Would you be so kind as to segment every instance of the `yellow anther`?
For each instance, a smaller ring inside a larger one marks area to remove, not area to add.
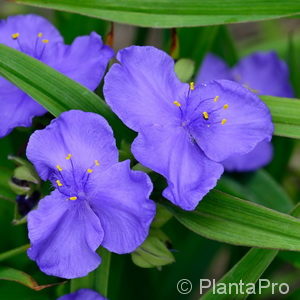
[[[195,88],[195,83],[194,82],[190,82],[189,86],[190,88],[190,90],[194,90]]]
[[[59,187],[63,186],[63,184],[59,181],[61,180],[56,180],[56,182]]]
[[[13,33],[15,34],[11,34],[11,36],[13,39],[17,39],[20,35],[19,33]]]
[[[223,107],[224,109],[228,109],[229,107],[228,103],[227,105],[226,103]]]
[[[177,101],[174,101],[173,104],[174,104],[178,107],[182,106],[181,105],[181,103]]]
[[[49,43],[49,40],[48,39],[44,39],[43,38],[42,43]]]
[[[222,119],[221,124],[224,125],[227,121],[227,119]]]
[[[207,112],[203,112],[202,114],[204,119],[207,120],[209,119],[209,114]]]
[[[38,32],[38,36],[40,39],[43,35],[44,34],[40,32],[39,34]]]
[[[94,162],[96,166],[100,166],[100,164],[98,160],[95,160]]]
[[[87,168],[87,173],[92,173],[93,171],[93,170],[89,168],[88,170]]]
[[[215,96],[214,101],[215,102],[217,102],[219,100],[219,96]]]
[[[69,200],[74,200],[72,201],[77,200],[77,197],[75,196],[71,196],[73,197],[69,197]]]
[[[72,156],[72,154],[68,154],[68,156],[64,158],[67,160],[70,160]]]
[[[57,171],[62,171],[63,170],[60,165],[56,165],[56,168],[59,170]]]

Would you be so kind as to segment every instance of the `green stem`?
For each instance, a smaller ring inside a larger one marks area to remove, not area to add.
[[[2,261],[17,255],[22,253],[26,251],[30,246],[31,245],[27,244],[22,246],[8,251],[0,254],[0,261]]]
[[[93,289],[94,277],[94,272],[91,273],[84,277],[72,279],[70,282],[70,291],[71,293],[83,288],[89,288]]]
[[[109,277],[110,269],[111,257],[111,253],[107,250],[103,248],[101,248],[98,253],[99,253],[102,258],[102,262],[100,266],[95,272],[95,276],[94,289],[104,296],[105,297],[107,297],[108,291]]]

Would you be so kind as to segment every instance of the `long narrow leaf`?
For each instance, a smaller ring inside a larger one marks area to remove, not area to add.
[[[300,6],[299,2],[290,0],[281,1],[275,0],[248,0],[246,6],[244,0],[144,0],[76,0],[15,0],[19,3],[77,13],[116,22],[149,27],[173,27],[198,26],[255,21],[282,17],[286,16],[299,14],[300,10]]]
[[[217,189],[243,199],[249,200],[267,207],[284,213],[288,213],[292,210],[293,206],[293,202],[292,201],[282,187],[271,177],[267,171],[262,169],[257,171],[250,174],[244,174],[243,176],[239,176],[239,180],[234,180],[230,177],[225,175],[219,180],[218,184]],[[265,193],[267,189],[268,193]]]
[[[248,295],[246,292],[245,287],[248,283],[256,283],[266,269],[271,263],[278,253],[278,250],[261,249],[257,249],[253,248],[228,272],[217,282],[219,283],[223,283],[227,285],[230,283],[238,283],[241,281],[245,284],[242,289],[243,295],[242,293],[238,294],[234,293],[229,294],[217,295],[218,299],[223,300],[242,299],[246,299]],[[215,299],[216,296],[213,289],[210,289],[200,300],[206,300]],[[291,214],[296,217],[300,217],[300,205],[298,204],[293,210]]]
[[[228,294],[216,295],[213,289],[210,289],[200,300],[205,300],[216,299],[217,296],[219,300],[223,300],[246,299],[248,295],[245,291],[248,283],[254,283],[258,280],[269,265],[273,260],[277,254],[279,250],[257,249],[253,248],[221,279],[218,283],[224,283],[227,287],[229,283],[235,283],[239,284],[240,280],[245,284],[242,289],[243,294],[236,294],[234,287],[232,293]]]
[[[56,116],[62,112],[71,108],[75,109],[79,109],[96,112],[105,115],[109,114],[109,109],[99,97],[91,91],[41,62],[19,51],[13,49],[2,44],[0,44],[0,75],[1,75],[19,87],[41,104],[50,112]]]
[[[196,233],[207,238],[231,244],[256,247],[300,251],[300,238],[298,233],[300,232],[300,220],[296,218],[264,207],[248,201],[237,198],[219,191],[214,190],[205,197],[195,211],[188,212],[173,206],[169,208],[180,223]]]
[[[30,288],[37,291],[56,285],[64,283],[64,282],[52,284],[40,285],[29,275],[23,272],[22,271],[7,267],[0,267],[0,280],[5,280],[17,282]]]
[[[124,125],[120,121],[112,112],[102,99],[90,90],[43,63],[19,51],[13,49],[0,43],[0,75],[7,79],[28,94],[43,106],[51,113],[56,116],[65,111],[72,109],[79,109],[84,111],[95,112],[105,117],[115,129],[115,133],[120,134],[121,131],[126,130]]]
[[[300,102],[298,99],[282,98],[267,96],[261,96],[262,100],[267,104],[271,112],[274,124],[275,124],[275,134],[281,136],[289,137],[294,138],[300,138]]]

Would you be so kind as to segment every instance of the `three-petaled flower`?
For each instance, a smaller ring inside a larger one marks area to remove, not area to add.
[[[104,45],[100,36],[94,32],[89,36],[84,36],[76,38],[71,46],[65,45],[62,37],[53,25],[43,18],[35,15],[21,15],[9,17],[7,20],[0,21],[0,43],[16,49],[39,60],[90,89],[93,90],[98,86],[104,74],[108,62],[113,55],[113,50],[109,47]],[[31,125],[31,121],[33,117],[43,115],[46,111],[43,107],[18,88],[3,78],[0,78],[0,137],[7,135],[14,128],[20,126],[27,127]]]
[[[175,204],[187,210],[192,210],[209,190],[215,186],[223,171],[222,161],[234,154],[245,154],[251,151],[261,141],[271,139],[273,128],[269,111],[263,102],[254,94],[237,83],[225,80],[213,81],[203,85],[185,84],[180,82],[174,73],[174,62],[172,58],[163,52],[153,47],[141,47],[133,46],[120,51],[117,56],[120,64],[114,64],[105,78],[104,92],[106,100],[113,110],[123,121],[128,126],[139,133],[132,146],[132,151],[135,156],[142,164],[163,175],[168,180],[168,187],[164,190],[163,195]]]
[[[100,245],[113,252],[121,254],[134,251],[147,237],[150,225],[155,214],[155,203],[148,198],[152,190],[152,184],[146,173],[130,170],[129,161],[118,162],[118,153],[112,131],[105,119],[96,114],[73,110],[62,114],[43,130],[36,131],[31,137],[27,149],[27,155],[43,180],[49,179],[56,188],[51,194],[40,201],[38,209],[29,213],[28,219],[29,237],[32,245],[28,251],[29,257],[37,262],[41,270],[47,274],[68,278],[72,278],[84,276],[98,266],[101,258],[94,252]]]
[[[293,91],[289,81],[289,74],[288,67],[285,62],[280,59],[275,52],[256,52],[240,60],[237,65],[230,69],[222,59],[212,54],[208,54],[203,61],[197,77],[196,82],[200,84],[211,80],[222,79],[232,80],[240,83],[255,93],[261,95],[268,95],[280,97],[293,97]],[[273,154],[273,149],[271,143],[267,141],[262,141],[251,151],[244,155],[234,155],[223,162],[225,169],[229,171],[251,171],[261,167],[267,164],[271,161]]]

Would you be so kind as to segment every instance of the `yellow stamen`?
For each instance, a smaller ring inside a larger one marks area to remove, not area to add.
[[[214,98],[214,102],[217,102],[219,100],[219,96],[217,96]]]
[[[49,43],[49,40],[48,39],[44,39],[43,38],[42,43]]]
[[[226,103],[223,107],[224,109],[228,109],[229,107],[228,103],[227,105]]]
[[[62,171],[63,170],[60,165],[56,165],[56,168],[59,170],[57,171]]]
[[[190,82],[189,87],[190,85],[190,90],[194,90],[195,88],[195,83],[194,82]]]
[[[40,39],[43,35],[44,34],[40,32],[39,34],[38,32],[38,36]]]
[[[204,119],[207,120],[209,119],[209,114],[207,112],[203,112],[202,114]]]
[[[13,33],[15,34],[11,34],[11,36],[13,39],[17,39],[20,35],[19,33]]]
[[[224,125],[227,121],[227,119],[222,119],[221,124]]]
[[[94,171],[91,169],[87,169],[87,171],[88,173],[92,173]]]
[[[69,200],[74,200],[72,201],[77,200],[77,197],[75,196],[71,196],[73,197],[69,197]]]
[[[68,156],[64,158],[67,160],[70,160],[72,156],[72,154],[68,154]]]
[[[177,101],[174,101],[173,104],[174,104],[178,107],[182,106],[181,105],[181,103]]]
[[[63,184],[59,181],[61,180],[56,180],[56,182],[59,187],[63,186]]]
[[[100,164],[98,160],[95,160],[94,162],[96,166],[100,166]]]

